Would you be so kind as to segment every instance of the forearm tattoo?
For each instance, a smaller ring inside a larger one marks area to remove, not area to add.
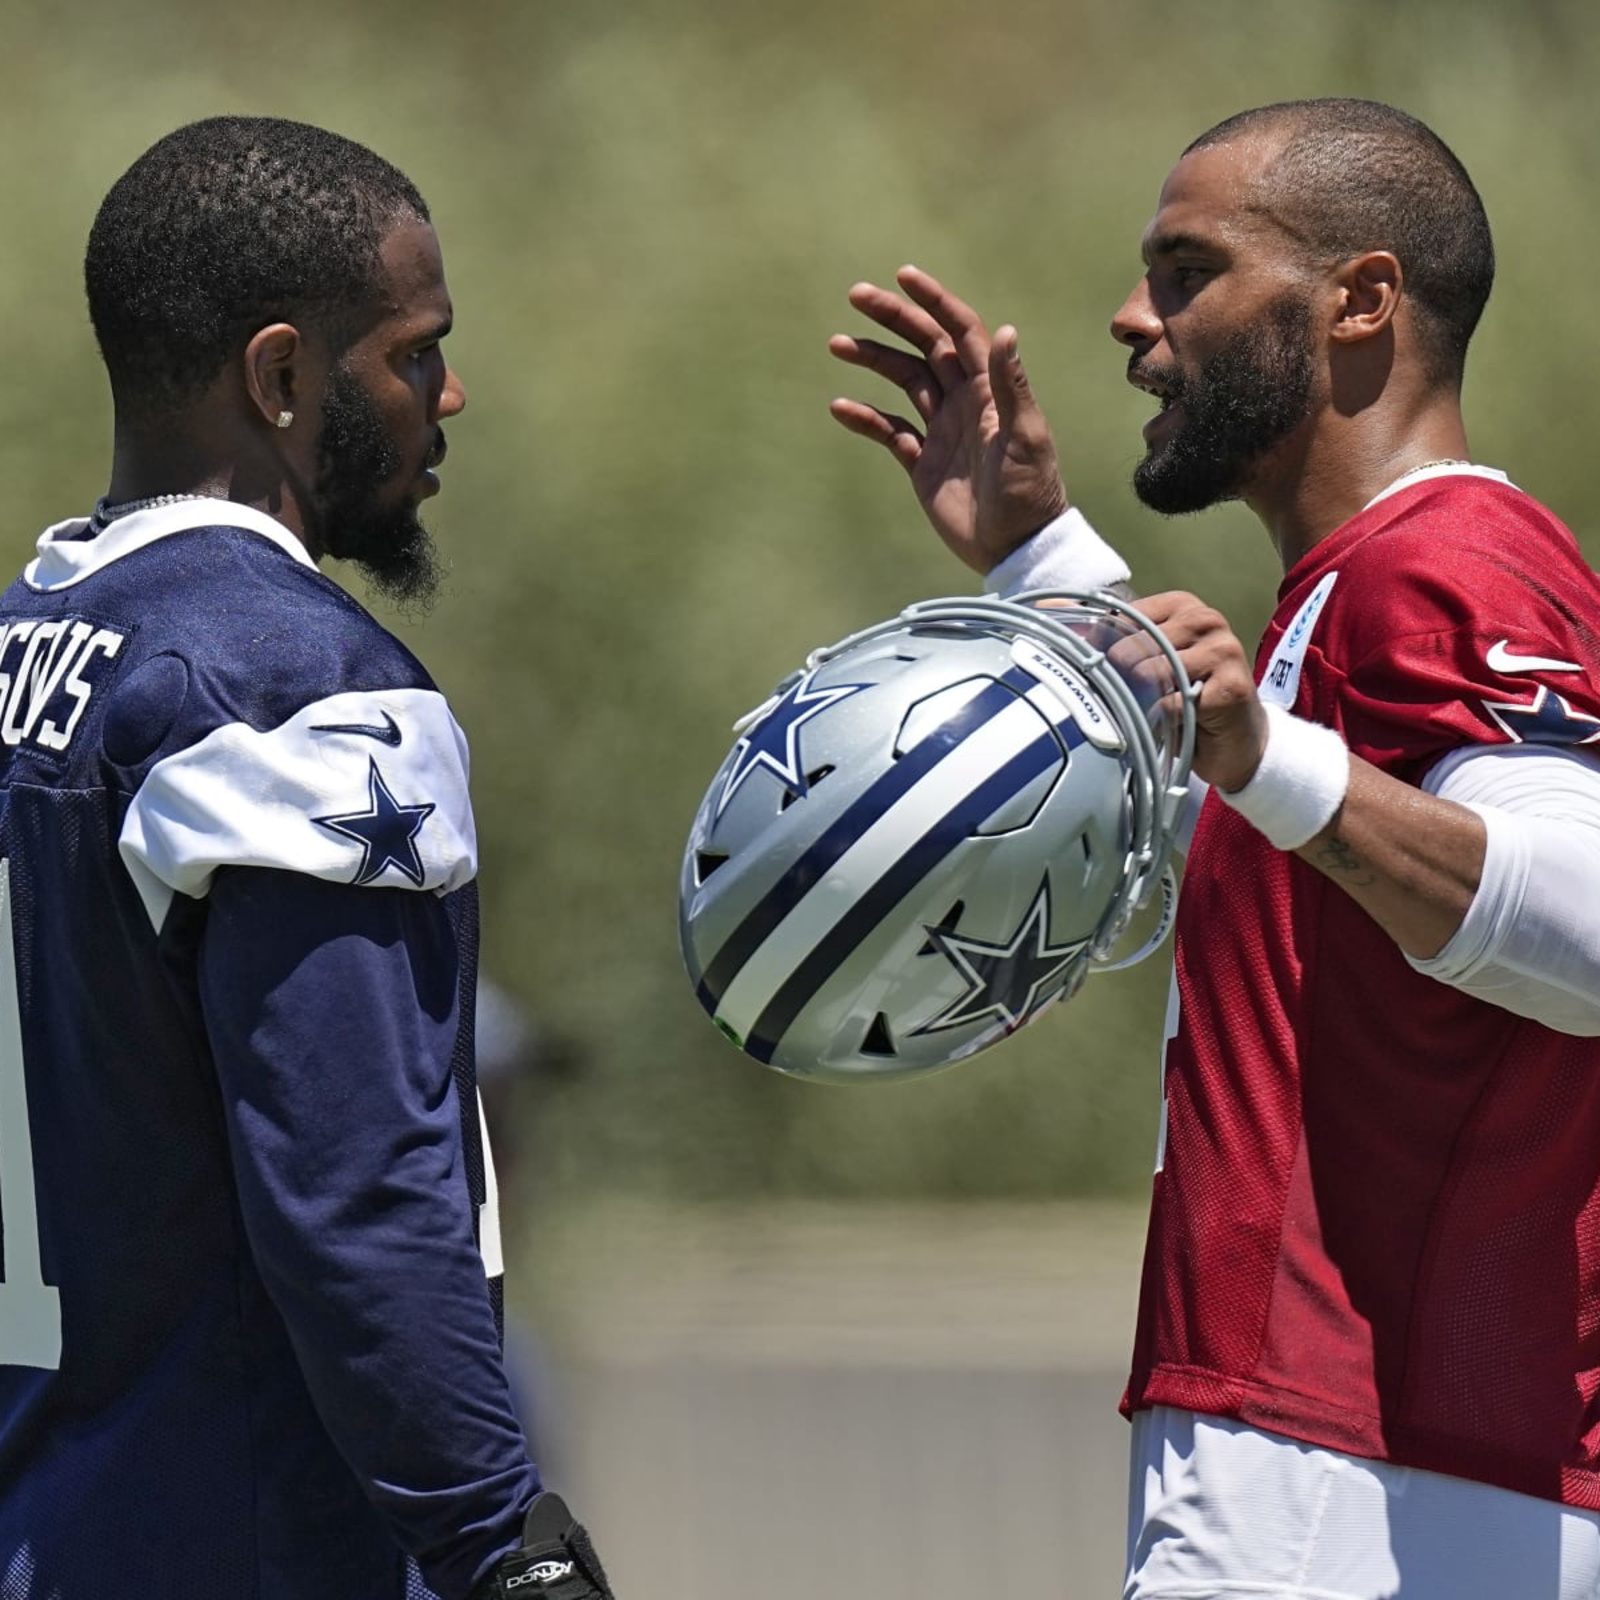
[[[1316,849],[1315,858],[1318,865],[1330,875],[1337,875],[1349,888],[1367,888],[1376,884],[1377,878],[1367,865],[1346,842],[1334,835]]]

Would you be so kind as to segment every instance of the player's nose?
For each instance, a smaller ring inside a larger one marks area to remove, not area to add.
[[[447,366],[444,383],[441,391],[437,414],[441,420],[459,415],[466,407],[466,394],[463,386],[453,367]]]
[[[1110,333],[1118,343],[1137,350],[1145,349],[1159,341],[1162,335],[1162,322],[1156,311],[1149,291],[1148,278],[1142,278],[1111,319]]]

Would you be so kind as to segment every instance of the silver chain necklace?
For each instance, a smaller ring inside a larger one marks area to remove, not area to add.
[[[198,492],[162,494],[114,504],[104,497],[97,501],[90,519],[91,527],[98,531],[108,526],[115,521],[138,512],[181,502],[207,499],[212,497]]]
[[[1473,463],[1463,458],[1440,458],[1423,463],[1408,470],[1395,479],[1390,488],[1395,487],[1420,474],[1436,469],[1450,467],[1468,467]]]

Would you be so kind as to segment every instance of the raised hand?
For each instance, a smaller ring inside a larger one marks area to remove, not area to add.
[[[959,558],[982,574],[1068,507],[1049,424],[1034,398],[1019,355],[1015,327],[1004,325],[992,339],[979,315],[929,275],[909,265],[895,275],[903,295],[863,282],[852,287],[851,305],[913,349],[838,334],[828,341],[830,352],[841,361],[874,372],[902,389],[922,424],[849,398],[834,399],[830,411],[847,430],[882,444],[907,471],[921,505],[941,538]]]

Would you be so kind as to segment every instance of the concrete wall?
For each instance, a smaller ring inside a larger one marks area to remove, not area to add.
[[[541,1426],[548,1477],[565,1490],[596,1535],[621,1600],[803,1600],[834,1592],[886,1600],[971,1600],[975,1596],[1110,1600],[1121,1592],[1127,1428],[1115,1411],[1125,1373],[1143,1218],[1129,1207],[829,1208],[747,1212],[611,1209],[546,1231],[544,1250],[524,1252],[524,1273],[545,1256],[539,1321],[548,1369]]]

